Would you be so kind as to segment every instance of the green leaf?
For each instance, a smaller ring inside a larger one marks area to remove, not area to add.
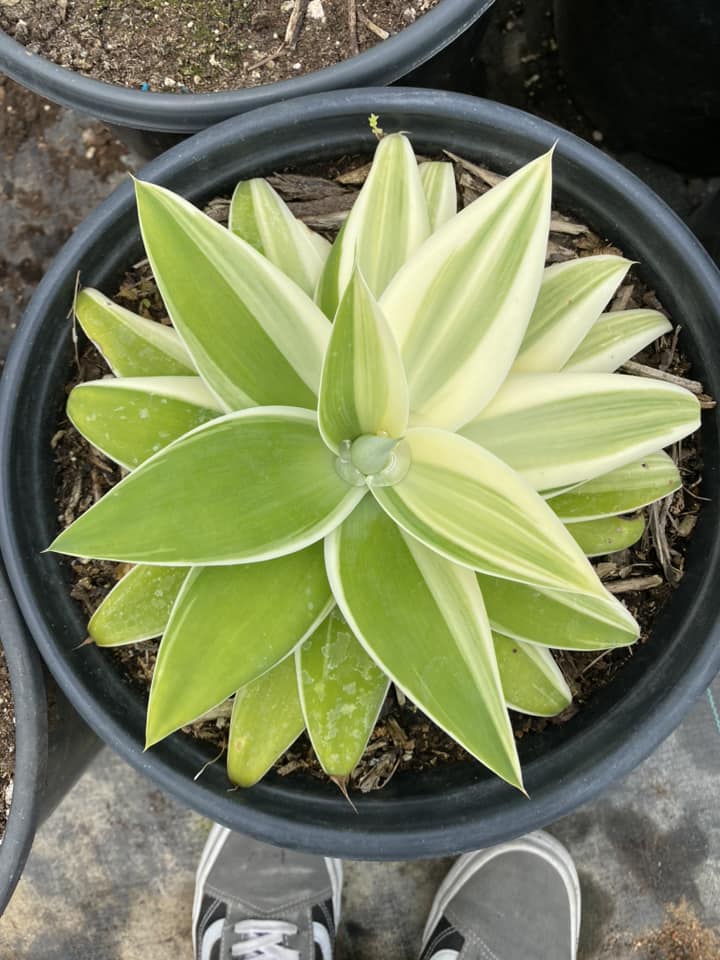
[[[249,788],[259,781],[275,762],[293,743],[304,729],[304,721],[298,694],[294,661],[289,656],[267,673],[238,691],[234,701],[230,727],[227,757],[228,778],[234,783]]]
[[[57,537],[50,550],[80,556],[160,565],[227,564],[264,560],[290,553],[321,539],[349,513],[366,491],[351,487],[336,474],[333,456],[318,434],[315,413],[294,408],[255,408],[224,416],[189,433],[145,462]]]
[[[645,528],[645,521],[641,515],[633,518],[615,517],[606,517],[598,519],[568,523],[566,527],[588,558],[602,556],[625,549],[638,541],[643,535]]]
[[[598,318],[632,264],[623,258],[609,255],[600,255],[572,260],[552,265],[545,269],[543,280],[529,324],[513,367],[513,372],[557,372],[563,367]]]
[[[308,636],[327,615],[333,602],[324,567],[322,544],[316,544],[300,552],[262,563],[217,567],[194,568],[183,585],[161,642],[151,687],[147,718],[147,746],[152,745],[179,728],[193,721],[223,701],[237,690],[268,671]]]
[[[424,192],[412,146],[403,134],[392,134],[383,138],[377,146],[370,173],[355,201],[342,230],[336,239],[320,280],[316,296],[317,302],[328,317],[333,317],[357,263],[373,295],[378,298],[398,270],[429,236],[430,226]]]
[[[682,482],[678,469],[671,457],[662,451],[638,460],[549,498],[549,506],[564,522],[596,519],[635,511],[672,493],[680,487]]]
[[[515,358],[534,307],[543,274],[550,214],[551,180],[551,157],[548,153],[513,174],[440,227],[398,273],[379,301],[400,345],[410,392],[410,407],[416,423],[455,429],[470,420],[485,406],[503,382]]]
[[[177,334],[171,327],[142,317],[118,305],[98,291],[91,288],[85,288],[78,293],[75,304],[75,312],[81,327],[105,358],[115,374],[124,377],[146,377],[195,375],[195,370],[191,358]]]
[[[457,213],[457,193],[453,163],[432,161],[419,164],[419,173],[427,204],[431,231],[435,231]]]
[[[461,431],[463,435],[491,451],[525,477],[536,489],[545,490],[588,480],[623,466],[673,443],[693,432],[701,424],[698,399],[681,387],[649,379],[615,374],[580,374],[563,372],[559,374],[512,374],[487,408]]]
[[[468,571],[440,557],[400,531],[368,497],[326,541],[326,559],[328,574],[335,598],[359,641],[383,671],[438,725],[497,775],[521,789],[522,781],[515,743],[505,705],[488,622],[475,577]]]
[[[493,633],[494,647],[506,702],[508,707],[525,714],[548,717],[556,715],[566,709],[572,701],[572,694],[550,650],[537,645],[528,644]]]
[[[393,438],[402,437],[408,425],[408,400],[406,379],[397,344],[377,303],[357,268],[345,291],[336,315],[322,373],[319,400],[319,428],[328,446],[337,452],[343,440],[353,440],[362,435],[384,433]]]
[[[502,579],[477,574],[492,630],[515,639],[561,649],[593,651],[633,644],[639,636],[639,627],[627,609],[607,591],[597,597],[543,589]]]
[[[295,653],[300,696],[306,726],[316,754],[324,770],[329,776],[343,779],[349,776],[362,756],[386,696],[389,683],[388,679],[367,654],[340,613],[336,608]]]
[[[133,469],[173,441],[197,427],[221,415],[220,405],[198,377],[132,377],[92,381],[80,384],[73,389],[67,402],[67,414],[72,423],[87,440],[109,457],[127,469]]]
[[[88,630],[90,636],[99,647],[117,646],[147,640],[161,635],[166,627],[173,604],[189,571],[181,567],[157,567],[138,565],[128,572],[117,584],[99,606],[90,620]]]
[[[282,404],[303,407],[313,407],[331,326],[318,308],[285,274],[248,244],[177,195],[154,184],[136,180],[136,194],[142,236],[153,272],[171,319],[208,386],[230,410],[255,405]]]
[[[601,315],[589,332],[565,364],[564,370],[579,373],[611,373],[659,337],[670,332],[673,327],[664,315],[655,310],[637,309],[633,310],[612,312]]]
[[[257,178],[238,183],[232,197],[229,218],[229,229],[251,245],[280,269],[312,298],[331,245],[318,234],[314,234],[299,220],[292,213],[284,201],[265,179]]]
[[[592,568],[565,528],[545,502],[527,483],[496,457],[462,437],[434,429],[418,428],[408,431],[406,439],[411,452],[411,465],[405,477],[393,486],[370,488],[383,509],[407,532],[450,560],[489,574],[547,587],[596,594],[602,588]]]

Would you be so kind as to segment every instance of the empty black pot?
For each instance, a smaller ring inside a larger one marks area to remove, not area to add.
[[[555,0],[555,26],[561,63],[573,98],[616,148],[641,152],[692,173],[720,173],[720,83],[718,79],[718,60],[720,56],[720,3],[710,0]]]
[[[656,622],[652,642],[638,647],[631,662],[568,723],[520,741],[528,800],[473,762],[395,777],[382,792],[356,797],[356,815],[332,785],[300,774],[287,779],[272,774],[253,789],[230,791],[222,762],[210,766],[197,781],[194,776],[212,756],[212,749],[179,734],[143,753],[145,710],[140,696],[123,681],[109,654],[94,647],[75,648],[86,635],[85,618],[69,594],[67,561],[41,552],[57,532],[51,444],[73,358],[69,315],[78,270],[84,283],[113,293],[126,268],[142,255],[132,187],[124,184],[82,224],[57,257],[34,296],[13,343],[0,390],[0,544],[23,615],[58,682],[97,733],[140,770],[191,807],[224,824],[278,844],[345,857],[393,859],[439,855],[488,845],[544,825],[588,801],[647,756],[680,720],[720,666],[720,505],[716,496],[719,467],[720,416],[708,410],[703,430],[705,494],[711,498],[700,514],[687,559],[685,577]],[[142,175],[200,203],[231,190],[237,179],[371,151],[375,143],[366,123],[369,112],[378,113],[384,130],[407,130],[419,152],[432,155],[446,148],[501,172],[513,170],[556,143],[554,201],[621,247],[683,328],[682,344],[709,392],[720,397],[720,274],[689,230],[647,187],[606,155],[562,130],[515,109],[465,96],[417,89],[388,88],[333,92],[245,114],[185,141],[145,168]]]

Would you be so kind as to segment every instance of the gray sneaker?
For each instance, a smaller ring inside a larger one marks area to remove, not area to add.
[[[333,960],[335,933],[340,919],[342,882],[342,861],[298,853],[262,843],[215,825],[210,833],[197,868],[192,927],[194,960]]]
[[[579,882],[573,862],[565,848],[549,834],[537,832],[520,839],[460,857],[451,869],[436,895],[424,933],[420,960],[576,960],[579,933],[581,904]]]

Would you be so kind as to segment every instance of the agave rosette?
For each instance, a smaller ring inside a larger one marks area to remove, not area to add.
[[[265,180],[243,181],[234,192],[227,229],[163,187],[137,182],[137,205],[146,252],[173,327],[137,317],[91,289],[78,295],[77,318],[109,362],[116,377],[78,385],[69,397],[68,416],[88,440],[130,473],[54,541],[53,551],[134,564],[90,620],[94,642],[108,647],[162,635],[148,706],[147,742],[153,744],[234,696],[228,751],[229,777],[244,786],[256,782],[306,727],[324,770],[342,782],[361,756],[391,681],[470,753],[503,779],[522,788],[521,772],[507,709],[552,716],[572,699],[550,648],[593,650],[631,644],[639,634],[633,617],[600,583],[587,557],[627,546],[642,534],[643,520],[627,515],[677,489],[681,479],[665,448],[699,427],[698,399],[676,385],[612,372],[670,327],[663,315],[649,310],[602,313],[630,264],[618,256],[592,256],[544,268],[551,211],[551,153],[535,159],[458,213],[452,165],[418,162],[406,137],[394,133],[379,142],[371,170],[333,246],[299,222]]]

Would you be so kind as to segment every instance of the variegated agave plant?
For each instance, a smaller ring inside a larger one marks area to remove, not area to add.
[[[228,230],[167,189],[138,181],[137,204],[146,251],[173,328],[138,317],[89,289],[77,298],[78,318],[117,376],[75,387],[68,402],[69,418],[91,443],[131,472],[55,540],[53,551],[135,564],[90,620],[90,634],[103,647],[162,635],[146,721],[149,746],[235,695],[227,752],[230,778],[242,785],[254,783],[306,727],[325,772],[342,783],[362,754],[391,680],[434,721],[498,776],[521,788],[522,777],[507,708],[548,716],[565,708],[571,695],[549,649],[593,650],[631,644],[639,634],[633,616],[604,589],[587,558],[634,542],[644,521],[622,517],[678,488],[678,470],[662,449],[698,428],[697,398],[674,385],[610,372],[670,327],[663,315],[647,310],[601,314],[630,264],[617,256],[592,256],[544,268],[551,209],[551,154],[538,157],[457,214],[453,169],[447,163],[417,163],[408,139],[395,133],[381,140],[369,175],[333,247],[298,222],[265,180],[242,182],[233,195]]]

